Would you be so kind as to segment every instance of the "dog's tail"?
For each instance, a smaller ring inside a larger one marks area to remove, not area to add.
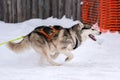
[[[8,48],[17,53],[19,53],[29,48],[30,47],[30,43],[28,37],[29,36],[25,36],[22,41],[18,42],[19,43],[12,42],[8,42],[7,44]]]

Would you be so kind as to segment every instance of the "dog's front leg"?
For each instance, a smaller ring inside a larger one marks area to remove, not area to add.
[[[72,60],[73,56],[74,55],[70,52],[68,52],[64,54],[68,57],[64,60],[66,61],[68,61]]]
[[[58,57],[60,53],[59,52],[55,52],[52,56],[51,54],[52,59],[56,59]]]

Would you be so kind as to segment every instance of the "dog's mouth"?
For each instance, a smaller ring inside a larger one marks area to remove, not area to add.
[[[94,35],[90,34],[88,36],[94,41],[96,41],[96,39]]]

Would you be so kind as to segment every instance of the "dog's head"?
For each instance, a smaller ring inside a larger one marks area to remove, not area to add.
[[[81,30],[81,34],[83,39],[85,40],[89,38],[95,41],[96,41],[95,35],[100,35],[101,33],[99,30],[95,29],[90,25],[86,24],[84,24],[84,26]]]

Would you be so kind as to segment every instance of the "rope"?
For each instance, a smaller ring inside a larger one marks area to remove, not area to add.
[[[4,42],[0,43],[0,47],[1,46],[8,43],[9,42],[13,42],[24,38],[24,36],[22,36],[17,38]]]

